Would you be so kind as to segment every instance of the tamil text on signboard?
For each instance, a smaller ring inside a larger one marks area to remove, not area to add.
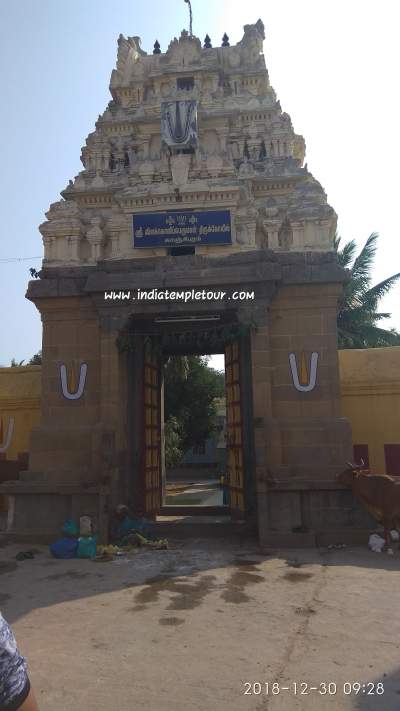
[[[133,239],[135,248],[145,248],[161,246],[169,247],[186,246],[194,246],[202,244],[231,244],[231,225],[229,209],[219,211],[176,211],[140,214],[133,215]]]

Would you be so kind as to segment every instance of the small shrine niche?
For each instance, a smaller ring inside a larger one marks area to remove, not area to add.
[[[293,243],[293,232],[290,221],[287,217],[282,223],[278,233],[278,241],[279,247],[286,250],[290,249],[290,248]]]

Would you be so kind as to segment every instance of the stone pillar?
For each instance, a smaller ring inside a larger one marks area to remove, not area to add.
[[[32,431],[30,447],[30,471],[40,473],[44,480],[67,482],[92,481],[97,477],[92,465],[92,458],[94,450],[93,433],[99,422],[100,411],[98,321],[90,298],[71,298],[44,300],[39,304],[43,321],[42,409],[41,424]]]
[[[79,233],[73,234],[69,237],[69,248],[70,252],[69,256],[71,261],[78,262],[80,258],[79,249],[81,238],[80,229]]]
[[[55,238],[51,236],[45,235],[43,235],[42,239],[44,247],[44,259],[50,261],[54,259],[54,248]]]
[[[221,153],[225,155],[227,152],[227,138],[229,134],[229,130],[228,127],[221,127],[218,132],[218,135],[220,142]]]
[[[60,534],[63,523],[71,517],[78,522],[80,515],[90,515],[98,527],[101,540],[107,540],[106,510],[108,491],[103,475],[104,429],[100,420],[101,414],[99,332],[98,318],[91,297],[39,298],[36,303],[41,312],[43,324],[43,349],[41,423],[31,431],[29,471],[21,473],[20,480],[13,485],[9,485],[6,493],[11,497],[12,504],[7,531],[14,536],[35,541],[51,542]]]
[[[349,505],[344,506],[334,478],[351,456],[351,432],[349,422],[340,416],[340,399],[336,323],[336,306],[342,285],[329,283],[282,286],[270,304],[268,328],[262,326],[253,340],[253,380],[255,415],[263,409],[265,425],[254,433],[256,438],[259,529],[261,542],[300,545],[314,544],[327,529],[336,530],[349,524]]]
[[[97,216],[92,218],[90,227],[87,231],[87,239],[91,247],[91,261],[96,263],[100,259],[102,255],[102,250],[104,243],[104,234],[102,224],[102,219]]]
[[[119,352],[116,341],[123,319],[116,314],[109,314],[103,313],[100,317],[100,374],[99,385],[101,393],[100,414],[100,420],[102,424],[101,441],[101,459],[100,466],[102,475],[107,481],[110,487],[112,504],[116,504],[121,500],[126,501],[126,479],[128,426],[127,425],[128,401],[129,396],[127,379],[128,367],[127,360],[128,354]]]
[[[301,251],[304,249],[305,241],[305,225],[304,221],[299,220],[295,221],[291,220],[291,225],[293,232],[293,244],[292,249],[295,251]]]
[[[272,396],[272,428],[279,431],[279,448],[271,453],[275,476],[289,478],[298,476],[316,480],[333,478],[350,452],[350,430],[347,420],[340,417],[340,398],[336,322],[337,299],[342,290],[340,285],[320,284],[316,285],[287,286],[281,289],[271,306],[270,317],[271,349],[271,363],[273,367]],[[315,364],[315,383],[313,386],[312,359]]]
[[[273,250],[278,249],[279,247],[279,243],[278,236],[280,225],[281,224],[277,219],[273,219],[267,214],[267,219],[265,223],[265,226],[268,232],[268,247]]]
[[[257,330],[252,332],[251,339],[252,383],[253,393],[253,411],[254,433],[255,463],[255,485],[257,496],[257,512],[261,539],[266,536],[268,528],[268,504],[267,495],[268,461],[267,422],[272,408],[270,350],[270,341],[267,317],[267,307],[265,306],[264,314],[258,321]]]

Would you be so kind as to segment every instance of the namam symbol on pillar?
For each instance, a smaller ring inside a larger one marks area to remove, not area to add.
[[[0,454],[5,453],[9,447],[11,443],[14,427],[14,418],[9,416],[8,420],[8,424],[5,436],[4,433],[4,428],[3,419],[4,418],[0,417]]]
[[[289,353],[289,361],[294,387],[301,392],[309,392],[313,390],[316,384],[318,360],[319,355],[316,351],[311,353],[310,366],[308,370],[304,351],[301,355],[300,366],[300,374],[299,374],[296,357],[294,353]]]
[[[71,366],[67,374],[67,368],[65,364],[60,364],[60,374],[62,394],[66,399],[73,400],[77,400],[81,398],[83,394],[85,386],[87,371],[87,363],[81,363],[79,367],[79,376],[77,373],[78,368],[76,362],[74,361]]]

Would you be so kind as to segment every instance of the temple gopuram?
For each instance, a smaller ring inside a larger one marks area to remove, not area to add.
[[[304,138],[295,133],[289,114],[284,111],[270,82],[263,52],[264,24],[260,21],[244,26],[243,39],[232,45],[225,34],[221,46],[213,46],[208,34],[203,42],[185,29],[164,51],[157,41],[149,54],[142,49],[140,37],[119,37],[116,66],[110,80],[111,99],[81,151],[82,170],[61,193],[61,199],[51,205],[41,228],[45,253],[39,279],[29,282],[27,297],[41,313],[43,332],[41,420],[31,433],[29,467],[16,482],[0,486],[10,501],[8,534],[35,539],[53,539],[66,519],[92,515],[105,539],[110,510],[121,501],[153,520],[167,515],[163,504],[165,480],[163,366],[170,355],[225,354],[227,436],[226,440],[230,522],[255,531],[262,545],[321,545],[363,536],[368,520],[334,477],[352,456],[350,423],[341,416],[336,324],[337,303],[346,277],[337,260],[333,245],[337,217],[320,184],[306,168]]]

